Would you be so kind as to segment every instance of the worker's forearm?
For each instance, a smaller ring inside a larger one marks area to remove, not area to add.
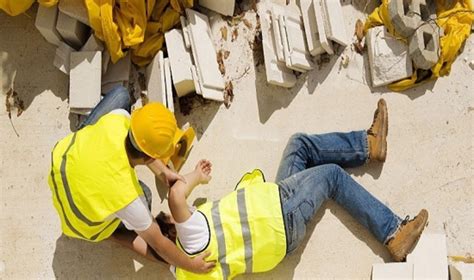
[[[183,194],[185,198],[187,198],[195,187],[199,184],[199,174],[194,171],[185,175],[184,176],[186,182],[180,181],[176,181],[176,182],[172,187],[170,191]]]
[[[192,264],[193,264],[190,258],[177,248],[175,244],[171,242],[168,238],[164,237],[160,238],[155,238],[151,245],[158,254],[160,256],[167,262],[172,265],[182,268],[189,271],[194,271],[195,269]]]
[[[157,159],[156,159],[151,162],[152,163],[147,164],[147,165],[149,168],[157,177],[164,173],[167,168],[168,170],[168,168],[161,160]]]

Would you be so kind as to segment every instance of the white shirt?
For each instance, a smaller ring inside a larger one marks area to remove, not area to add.
[[[189,208],[192,213],[190,217],[184,222],[175,224],[177,232],[177,236],[180,244],[185,252],[190,255],[197,254],[205,250],[208,245],[210,238],[209,225],[207,219],[203,213],[199,211],[194,208]]]
[[[115,217],[119,218],[128,230],[139,231],[144,231],[148,229],[151,225],[153,220],[153,216],[148,208],[145,196],[141,195],[126,206],[114,214]],[[122,109],[117,109],[110,112],[110,113],[115,114],[122,115],[130,118],[130,114],[126,110]]]

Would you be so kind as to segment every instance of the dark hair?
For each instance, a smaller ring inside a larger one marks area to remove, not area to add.
[[[163,235],[172,241],[173,243],[176,242],[176,236],[177,234],[175,225],[169,221],[169,219],[166,214],[162,211],[160,211],[160,212],[155,219],[158,224]]]
[[[145,161],[147,161],[151,159],[151,157],[146,154],[142,152],[137,150],[133,145],[130,138],[130,134],[128,134],[125,140],[125,146],[127,154],[133,159],[137,160],[138,159],[142,159]]]

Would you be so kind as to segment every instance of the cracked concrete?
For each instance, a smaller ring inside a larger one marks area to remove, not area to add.
[[[213,161],[213,178],[210,184],[197,188],[189,201],[201,198],[216,199],[232,190],[243,173],[256,167],[261,168],[269,180],[274,178],[283,149],[289,136],[297,131],[318,133],[364,129],[370,124],[377,101],[381,96],[387,100],[390,119],[387,162],[382,166],[376,164],[349,170],[354,178],[401,216],[416,214],[422,206],[430,210],[430,223],[426,231],[446,231],[448,255],[461,255],[474,252],[473,183],[473,96],[472,69],[458,57],[450,75],[402,93],[393,93],[384,88],[373,89],[362,83],[347,79],[345,69],[338,69],[339,59],[336,55],[325,65],[300,76],[292,90],[266,84],[264,65],[254,66],[262,54],[251,49],[248,42],[254,35],[255,15],[251,10],[245,16],[254,26],[250,29],[241,22],[236,27],[241,35],[234,41],[218,42],[219,47],[231,52],[225,63],[227,77],[234,77],[234,101],[229,110],[215,102],[195,102],[189,116],[177,115],[180,125],[187,121],[197,130],[198,141],[182,171],[190,171],[197,160],[203,157]],[[111,242],[93,244],[61,236],[59,220],[51,202],[51,195],[47,182],[51,149],[57,140],[68,134],[76,123],[76,116],[68,116],[68,77],[52,66],[56,48],[46,42],[34,26],[35,9],[24,15],[10,17],[0,13],[0,69],[2,84],[8,84],[16,72],[15,89],[25,104],[25,111],[20,117],[12,116],[12,122],[20,136],[16,136],[8,119],[4,105],[0,106],[0,163],[0,279],[61,278],[105,278],[173,279],[166,266],[150,262]],[[389,261],[385,248],[340,207],[329,201],[319,211],[310,226],[304,245],[272,271],[238,279],[369,279],[373,263]],[[350,6],[343,6],[347,29],[352,30],[357,18],[362,18],[362,14]],[[140,178],[153,187],[155,179],[144,169],[137,169]],[[473,57],[474,40],[471,36],[461,57]],[[154,190],[154,213],[167,207]],[[213,13],[211,25],[223,24]],[[215,38],[219,38],[217,28],[212,28]]]

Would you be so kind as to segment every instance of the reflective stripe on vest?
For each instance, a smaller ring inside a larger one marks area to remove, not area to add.
[[[195,274],[184,270],[178,267],[175,272],[178,279],[231,279],[238,274],[268,271],[278,264],[286,254],[286,237],[281,209],[278,186],[272,183],[264,183],[262,174],[259,170],[245,175],[234,191],[218,201],[206,203],[198,208],[206,217],[210,227],[210,241],[205,251],[212,253],[206,260],[216,260],[216,266],[212,271],[206,274]],[[177,245],[181,248],[179,241]]]

